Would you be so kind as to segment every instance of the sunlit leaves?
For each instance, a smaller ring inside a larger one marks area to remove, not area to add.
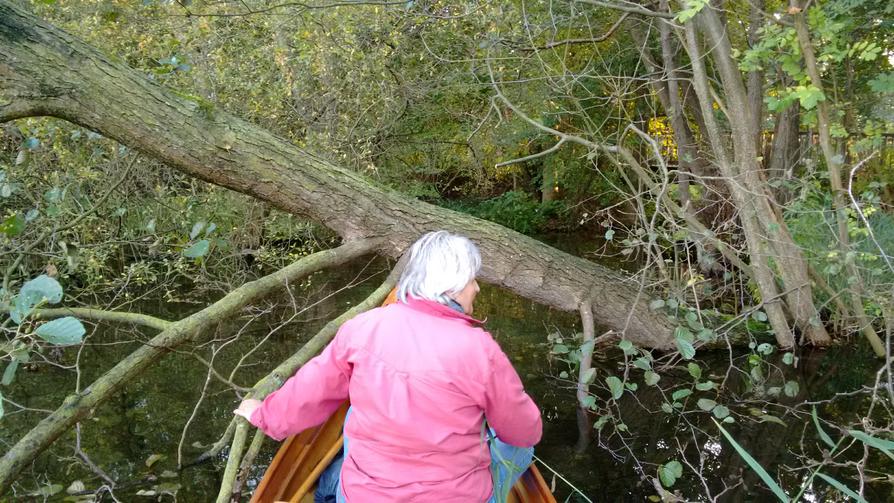
[[[708,0],[684,0],[684,9],[678,12],[675,18],[677,21],[683,23],[688,21],[694,17],[708,4]]]
[[[3,220],[0,224],[0,233],[4,234],[8,237],[16,237],[24,231],[26,223],[25,218],[20,213],[16,213]]]

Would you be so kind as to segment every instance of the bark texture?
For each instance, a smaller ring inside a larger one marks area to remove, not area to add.
[[[257,197],[282,210],[316,220],[348,240],[363,238],[381,238],[378,252],[395,258],[425,231],[444,228],[469,236],[479,244],[483,257],[482,279],[540,303],[563,310],[576,311],[589,292],[597,292],[592,304],[597,323],[621,333],[639,345],[657,348],[672,348],[671,325],[664,315],[648,309],[648,298],[629,277],[590,262],[564,253],[504,227],[408,198],[394,191],[377,186],[360,175],[334,165],[322,157],[303,150],[261,128],[226,113],[207,101],[168,90],[7,0],[0,1],[0,122],[31,116],[52,116],[62,118],[99,132],[197,178]]]

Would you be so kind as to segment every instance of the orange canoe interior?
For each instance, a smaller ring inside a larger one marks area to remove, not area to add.
[[[347,401],[323,424],[306,430],[287,439],[277,453],[264,475],[251,500],[252,503],[272,503],[277,502],[312,503],[316,482],[322,472],[343,447],[343,425],[348,406]],[[508,503],[555,503],[556,501],[538,469],[532,464],[515,485],[509,495]],[[395,293],[393,290],[383,305],[389,304],[395,301]]]

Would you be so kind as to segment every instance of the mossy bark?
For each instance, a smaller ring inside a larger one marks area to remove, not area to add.
[[[479,244],[483,258],[482,279],[540,303],[568,311],[576,311],[588,292],[598,292],[592,304],[598,324],[622,333],[640,346],[672,349],[671,326],[665,315],[648,309],[648,295],[638,295],[638,284],[621,273],[563,252],[501,226],[409,198],[295,146],[265,130],[229,114],[203,100],[172,92],[145,78],[143,74],[116,61],[6,0],[0,0],[0,122],[30,116],[52,116],[62,118],[99,132],[197,178],[257,197],[280,209],[318,221],[348,240],[369,237],[382,238],[378,252],[396,258],[426,230],[449,229],[469,236]]]

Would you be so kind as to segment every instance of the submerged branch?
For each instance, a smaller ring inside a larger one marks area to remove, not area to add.
[[[280,387],[284,382],[324,348],[334,337],[342,324],[361,313],[380,305],[395,285],[405,262],[401,260],[378,289],[360,303],[329,322],[291,357],[283,362],[275,369],[256,383],[252,391],[247,397],[261,400]],[[217,499],[217,503],[226,503],[232,499],[238,469],[242,464],[244,445],[250,424],[243,418],[238,417],[234,419],[237,424],[220,489]]]
[[[190,340],[197,340],[212,333],[215,325],[238,313],[244,307],[260,299],[277,288],[284,287],[316,271],[342,264],[367,253],[379,244],[373,240],[360,240],[345,244],[337,248],[320,252],[307,256],[284,268],[260,279],[246,283],[213,304],[184,319],[172,324],[168,328],[126,357],[82,391],[68,396],[60,407],[35,426],[0,458],[0,495],[9,488],[16,475],[42,451],[76,423],[89,416],[94,408],[100,405],[128,382],[176,346]]]

